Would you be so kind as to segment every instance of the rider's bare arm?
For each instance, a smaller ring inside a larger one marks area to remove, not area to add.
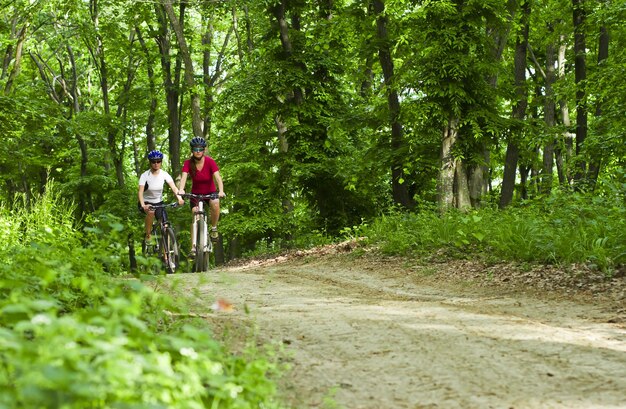
[[[223,183],[221,175],[219,171],[217,171],[213,173],[213,176],[216,183],[218,189],[218,193],[219,197],[223,197],[225,196],[223,187]]]
[[[185,187],[188,174],[187,172],[182,172],[178,190],[179,190],[179,194],[184,194],[185,192]]]

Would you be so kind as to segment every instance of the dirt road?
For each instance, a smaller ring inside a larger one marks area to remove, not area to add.
[[[212,313],[215,321],[254,324],[262,340],[283,346],[292,368],[283,382],[285,400],[296,408],[400,409],[405,408],[626,408],[626,327],[616,317],[614,305],[570,301],[553,296],[509,291],[500,286],[485,289],[467,282],[444,280],[433,266],[420,268],[365,262],[345,256],[309,256],[287,261],[225,268],[216,273],[185,276],[185,281],[197,289],[205,301],[222,297],[233,303],[235,310],[229,313]]]

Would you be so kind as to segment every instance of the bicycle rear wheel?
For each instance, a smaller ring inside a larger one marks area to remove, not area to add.
[[[201,219],[197,221],[196,240],[196,254],[194,266],[194,272],[201,272],[206,271],[205,253],[204,250],[206,243],[206,226],[205,221]]]
[[[163,260],[165,264],[167,272],[170,274],[174,274],[179,264],[179,252],[175,234],[173,229],[169,227],[165,229],[163,236]]]

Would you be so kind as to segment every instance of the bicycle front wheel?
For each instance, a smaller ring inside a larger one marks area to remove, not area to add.
[[[210,265],[210,256],[212,252],[213,248],[213,244],[211,240],[209,239],[208,239],[205,244],[205,250],[204,254],[203,267],[204,271],[209,271]]]
[[[165,229],[163,236],[163,254],[165,266],[168,273],[171,274],[175,273],[177,267],[179,263],[179,252],[175,234],[172,228],[169,227]]]
[[[202,272],[206,270],[205,263],[205,254],[204,250],[206,243],[206,226],[205,221],[201,219],[197,221],[196,240],[196,254],[194,268],[194,272]]]

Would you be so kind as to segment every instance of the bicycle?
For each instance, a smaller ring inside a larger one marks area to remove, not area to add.
[[[142,252],[145,257],[151,257],[157,255],[165,266],[167,273],[174,274],[179,264],[179,251],[175,233],[173,228],[169,224],[167,220],[167,214],[165,210],[168,206],[174,208],[179,207],[178,203],[173,203],[169,204],[154,204],[150,205],[150,210],[164,209],[157,223],[157,216],[153,221],[151,233],[151,238],[150,242],[146,242],[145,237],[142,243]]]
[[[208,270],[210,255],[213,251],[213,244],[208,235],[208,230],[207,215],[204,209],[204,200],[208,199],[213,200],[218,199],[219,195],[216,193],[212,193],[207,195],[199,194],[186,193],[180,195],[181,197],[198,199],[198,210],[194,212],[194,220],[192,226],[192,231],[195,232],[195,249],[196,249],[194,261],[192,269],[193,272],[203,272]]]

